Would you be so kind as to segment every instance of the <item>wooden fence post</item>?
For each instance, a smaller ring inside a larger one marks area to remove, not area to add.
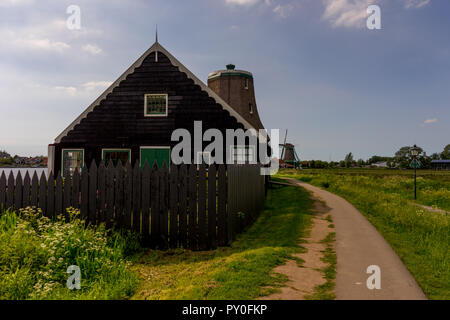
[[[187,213],[188,208],[187,204],[188,194],[188,185],[187,166],[183,163],[180,167],[178,173],[178,180],[179,186],[178,193],[179,205],[178,209],[179,221],[179,237],[180,245],[184,248],[188,248],[188,228],[189,224],[188,219],[188,211]]]
[[[161,188],[160,197],[160,223],[161,237],[163,241],[161,245],[163,249],[168,247],[168,193],[169,189],[168,174],[168,168],[166,162],[163,162],[160,178],[160,190]]]
[[[97,189],[98,175],[97,167],[95,161],[96,160],[93,160],[90,166],[89,171],[89,186],[88,190],[89,194],[89,201],[88,199],[89,204],[88,215],[88,222],[92,224],[96,224],[98,220],[97,209],[99,208],[97,196],[98,188]]]
[[[15,186],[14,206],[17,211],[21,208],[22,200],[22,191],[23,193],[22,187],[23,183],[22,182],[22,177],[20,171],[19,171],[16,177]]]
[[[152,244],[156,246],[159,244],[161,235],[160,232],[160,195],[159,197],[160,189],[160,175],[156,161],[155,162],[152,167],[151,180],[151,234]]]
[[[6,209],[6,181],[6,176],[4,172],[5,171],[3,171],[0,177],[0,210],[2,209]],[[0,214],[1,216],[1,211]]]
[[[136,161],[133,170],[133,198],[132,196],[133,202],[133,230],[139,233],[140,233],[141,215],[141,172],[140,165],[138,161]]]
[[[80,214],[82,219],[87,222],[89,217],[89,173],[88,168],[83,168],[82,171],[81,176],[80,187],[81,203]],[[50,193],[50,188],[49,191]]]
[[[179,236],[183,237],[179,233],[179,223],[180,225],[180,232],[182,223],[181,218],[178,222],[179,213],[178,209],[178,198],[179,194],[178,183],[178,167],[175,165],[171,165],[170,169],[169,178],[169,209],[170,215],[169,222],[170,226],[169,235],[169,244],[172,249],[178,246]]]
[[[113,225],[114,205],[114,193],[115,187],[114,183],[115,169],[114,165],[111,159],[110,159],[107,166],[105,173],[105,178],[106,184],[105,189],[106,211],[105,209],[106,217],[105,221],[106,223],[106,227],[109,228]]]
[[[48,191],[47,202],[47,207],[46,216],[49,218],[54,218],[55,216],[55,180],[52,172],[50,172],[47,181],[48,181],[47,186],[48,188],[47,193]],[[24,206],[26,207],[25,204],[24,202]]]
[[[142,235],[144,243],[148,243],[150,234],[150,206],[151,186],[151,182],[150,180],[151,176],[150,167],[148,163],[149,162],[145,162],[142,173]]]
[[[124,169],[121,160],[119,160],[115,169],[115,179],[114,202],[114,216],[115,224],[121,226],[125,226],[124,213],[123,215],[124,205]]]
[[[55,215],[57,216],[61,214],[63,214],[63,193],[62,178],[60,172],[57,176],[56,180],[55,191]]]
[[[41,209],[44,216],[46,215],[47,205],[47,180],[45,175],[44,172],[42,172],[39,184],[39,206]]]
[[[220,164],[218,170],[218,246],[225,246],[228,242],[228,238],[227,234],[228,230],[227,225],[227,212],[226,208],[227,194],[227,189],[226,170],[224,164]]]
[[[132,205],[133,183],[133,173],[132,166],[130,162],[127,162],[126,167],[125,165],[124,186],[124,216],[123,218],[125,222],[125,226],[127,229],[131,229],[132,225],[132,211],[133,205]]]
[[[203,162],[200,166],[198,176],[198,217],[199,249],[204,251],[207,247],[208,231],[207,227],[206,204],[207,189],[206,188],[206,167]]]
[[[188,212],[189,216],[188,218],[189,224],[189,247],[192,251],[198,249],[198,215],[197,206],[198,202],[197,201],[198,179],[196,165],[191,163],[189,166],[189,171],[188,175],[189,175],[188,181],[189,185],[188,187],[189,199],[189,208]]]
[[[104,222],[106,214],[105,213],[105,207],[106,195],[105,188],[106,184],[105,169],[103,162],[100,162],[97,173],[97,185],[98,195],[97,206],[98,204],[97,210],[98,208],[97,218],[99,223]]]
[[[207,247],[210,249],[213,249],[217,247],[217,237],[216,233],[217,227],[217,218],[216,209],[217,211],[216,202],[217,189],[216,178],[216,168],[215,164],[211,164],[213,165],[209,165],[208,172],[208,217],[207,221],[208,225],[208,243]]]

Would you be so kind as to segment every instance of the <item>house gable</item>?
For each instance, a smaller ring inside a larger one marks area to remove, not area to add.
[[[112,131],[120,130],[120,126],[127,126],[126,112],[121,114],[117,105],[129,103],[138,104],[143,108],[143,104],[140,100],[144,95],[143,90],[149,90],[147,86],[152,80],[157,81],[164,87],[170,90],[170,82],[190,79],[190,84],[184,87],[193,90],[201,90],[204,98],[209,98],[211,102],[231,116],[245,129],[253,128],[253,126],[194,75],[156,41],[155,44],[150,48],[123,74],[74,121],[55,139],[55,143],[80,140],[80,136],[77,140],[76,135],[81,136],[75,132],[81,130],[86,130],[86,125],[80,125],[83,123],[90,123],[93,116],[89,116],[93,111],[99,109],[104,116],[103,122],[109,122],[109,125],[104,127],[104,133],[111,134]],[[176,129],[178,123],[176,119],[171,119],[169,114],[169,117],[165,123],[163,118],[158,121],[148,121],[148,123],[158,124],[165,127],[166,131],[171,127]],[[176,99],[185,99],[180,97],[174,90],[174,95],[169,95],[169,113],[176,103]],[[171,68],[172,75],[168,78],[164,77],[164,73]],[[203,116],[196,119],[202,119],[205,117],[204,113],[209,111],[203,107],[201,112]],[[193,109],[187,109],[183,112],[191,112],[194,119],[196,114]],[[97,126],[95,135],[102,134],[101,127]],[[183,100],[183,106],[189,105],[189,100]],[[179,75],[174,75],[177,70]],[[120,121],[118,121],[117,115],[119,115]],[[116,116],[109,116],[116,114]]]

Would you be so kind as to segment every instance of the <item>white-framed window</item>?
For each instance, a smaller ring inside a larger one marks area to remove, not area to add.
[[[255,146],[251,146],[240,145],[236,146],[231,146],[231,159],[232,163],[239,164],[252,163],[256,163],[256,157]]]
[[[84,149],[62,149],[62,172],[60,172],[64,175],[66,171],[67,169],[71,175],[72,174],[73,174],[77,168],[80,171],[84,166]]]
[[[199,165],[203,163],[207,165],[210,165],[211,163],[211,154],[210,152],[206,152],[202,151],[204,152],[198,152],[197,155],[197,164]]]
[[[144,116],[149,117],[166,117],[168,114],[168,94],[145,94],[144,103]]]
[[[248,89],[248,78],[244,78],[244,89]]]

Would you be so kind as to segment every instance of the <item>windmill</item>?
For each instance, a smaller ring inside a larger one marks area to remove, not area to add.
[[[286,130],[284,141],[284,143],[279,145],[282,147],[281,153],[281,157],[280,158],[285,167],[291,167],[298,168],[300,165],[300,159],[297,154],[295,150],[295,146],[293,144],[287,143],[286,144],[287,138],[287,134],[288,130]]]

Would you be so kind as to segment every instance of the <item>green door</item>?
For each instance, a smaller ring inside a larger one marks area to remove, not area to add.
[[[156,160],[157,163],[159,168],[161,169],[164,162],[165,162],[168,167],[170,166],[170,148],[166,148],[146,147],[142,147],[140,153],[140,163],[141,167],[143,167],[147,161],[151,168]]]

